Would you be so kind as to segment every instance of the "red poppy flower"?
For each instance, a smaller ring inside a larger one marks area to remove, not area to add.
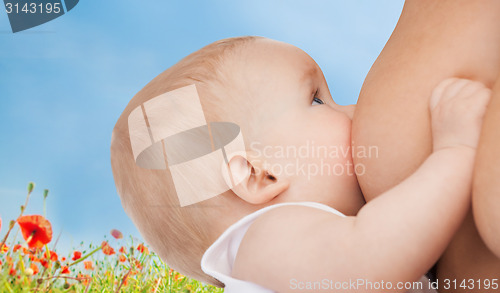
[[[82,254],[80,251],[74,251],[73,254],[72,260],[75,261],[81,258]]]
[[[137,260],[135,260],[135,265],[139,271],[140,269],[141,271],[142,267],[141,263]]]
[[[66,261],[66,257],[62,257],[61,260],[62,262]]]
[[[34,252],[29,249],[23,246],[24,247],[21,247],[22,250],[25,255],[32,255],[33,253]]]
[[[123,234],[118,230],[116,229],[112,229],[111,232],[110,232],[112,236],[116,239],[121,239],[123,238]]]
[[[56,261],[58,260],[58,256],[54,251],[50,251],[50,260],[52,261]],[[47,259],[48,257],[49,259],[49,255],[46,250],[43,255],[43,257]]]
[[[114,249],[110,246],[109,245],[107,241],[103,241],[102,244],[101,243],[103,253],[107,255],[111,255],[115,254],[115,253]]]
[[[52,267],[52,263],[51,263],[45,259],[41,259],[40,262],[42,265],[43,266],[48,269],[50,269]]]
[[[61,268],[61,272],[59,273],[64,274],[69,274],[70,272],[67,266],[62,266]]]
[[[141,245],[140,243],[137,247],[137,250],[141,252],[142,253],[148,254],[149,252],[148,248],[146,247],[141,243]]]
[[[18,250],[22,248],[23,247],[19,244],[15,244],[17,245],[14,245],[13,250],[13,252],[17,252]]]
[[[9,249],[9,246],[8,246],[4,244],[0,249],[1,254],[2,253],[6,253]]]
[[[84,261],[84,266],[86,270],[93,270],[93,265],[92,261]]]
[[[174,279],[175,281],[182,280],[184,277],[182,274],[178,273],[176,275],[175,273]]]
[[[119,259],[120,262],[125,262],[126,261],[126,257],[122,254],[120,254]]]
[[[33,271],[33,275],[37,274],[39,271],[39,269],[37,265],[33,263],[31,263],[30,267]]]
[[[122,278],[122,282],[125,287],[128,283],[128,275],[126,275]]]
[[[29,248],[42,248],[46,244],[50,242],[52,238],[52,228],[50,222],[41,215],[28,215],[19,217],[17,221],[21,228],[22,233],[24,238],[28,244]]]
[[[126,254],[125,248],[123,245],[119,250],[120,253]]]
[[[40,260],[37,256],[33,255],[29,255],[29,259],[33,262],[40,262]]]
[[[9,271],[9,275],[13,276],[16,275],[17,272],[16,271],[12,266]]]
[[[77,276],[77,280],[78,278],[82,283],[82,284],[86,286],[87,285],[88,285],[90,280],[90,276],[88,275],[79,273]]]

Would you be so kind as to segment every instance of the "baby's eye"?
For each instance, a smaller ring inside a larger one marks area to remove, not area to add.
[[[312,103],[312,105],[317,105],[324,104],[324,103],[321,99],[314,97]]]

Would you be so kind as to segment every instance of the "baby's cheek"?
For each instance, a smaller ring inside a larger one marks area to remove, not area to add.
[[[326,146],[328,151],[325,158],[322,158],[329,164],[333,166],[335,175],[344,176],[351,171],[350,166],[352,162],[351,135],[351,129],[352,121],[344,114],[336,112],[331,114],[328,118],[324,126],[325,131],[323,133],[322,137],[318,138],[321,145]]]
[[[324,117],[324,130],[325,128],[324,134],[325,144],[331,145],[335,145],[341,147],[346,147],[351,145],[351,136],[352,122],[350,118],[346,115],[342,113],[335,111],[330,111],[327,116],[328,117]]]

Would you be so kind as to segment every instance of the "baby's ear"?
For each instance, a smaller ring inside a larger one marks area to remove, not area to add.
[[[276,176],[270,173],[270,170],[266,169],[261,161],[257,159],[248,159],[241,155],[234,155],[229,158],[228,166],[233,188],[232,191],[239,197],[245,201],[252,204],[262,204],[270,201],[289,188],[289,181],[283,178],[280,179]]]

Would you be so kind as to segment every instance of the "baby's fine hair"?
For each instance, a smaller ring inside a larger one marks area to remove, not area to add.
[[[227,106],[220,95],[214,94],[213,88],[226,80],[222,68],[227,57],[236,53],[238,49],[260,37],[235,37],[221,40],[211,44],[189,55],[156,77],[132,98],[118,120],[112,132],[111,147],[111,164],[116,186],[123,208],[150,247],[171,267],[186,275],[210,284],[221,285],[214,279],[204,274],[201,269],[200,262],[203,254],[215,239],[210,230],[210,222],[206,210],[206,206],[223,204],[227,198],[220,196],[186,207],[180,206],[168,168],[164,170],[154,170],[141,168],[135,164],[130,141],[128,126],[128,117],[132,110],[149,100],[167,92],[192,84],[196,85],[207,121],[226,121],[224,110]]]

